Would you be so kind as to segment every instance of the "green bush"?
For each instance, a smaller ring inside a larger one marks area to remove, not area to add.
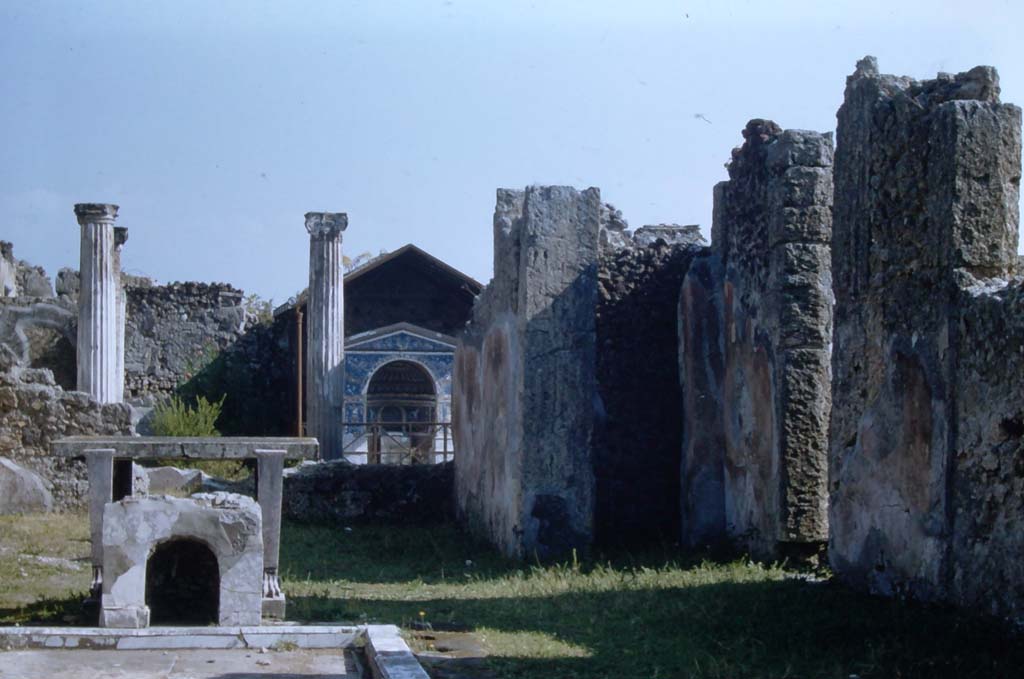
[[[170,400],[157,406],[154,410],[152,424],[153,433],[160,436],[220,436],[215,424],[221,413],[226,394],[217,401],[211,402],[203,396],[197,396],[194,409],[178,396],[172,396]]]

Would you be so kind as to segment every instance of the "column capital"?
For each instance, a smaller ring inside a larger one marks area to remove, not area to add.
[[[115,246],[119,247],[124,245],[124,244],[128,239],[128,227],[114,227],[114,234]]]
[[[314,237],[336,237],[346,230],[348,223],[347,213],[311,212],[305,213],[305,227],[309,234]]]
[[[113,222],[117,217],[119,206],[114,204],[88,203],[82,203],[74,205],[74,211],[78,220],[79,224],[83,225],[88,223],[107,222]]]

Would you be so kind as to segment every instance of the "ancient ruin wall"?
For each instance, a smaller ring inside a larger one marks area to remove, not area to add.
[[[166,285],[153,285],[144,280],[135,280],[127,285],[127,318],[125,343],[126,395],[135,396],[152,393],[168,393],[187,380],[215,355],[235,342],[246,329],[246,315],[242,304],[243,292],[227,284],[177,283]]]
[[[457,449],[455,486],[457,511],[463,521],[510,556],[549,559],[589,547],[593,531],[593,476],[591,456],[596,389],[595,360],[595,310],[597,299],[597,267],[601,204],[599,190],[534,186],[522,191],[498,190],[494,222],[494,279],[477,300],[471,322],[456,348],[453,396],[453,423]]]
[[[838,115],[833,266],[835,274],[836,310],[830,476],[830,558],[834,569],[847,581],[876,591],[955,600],[1000,612],[1022,611],[1020,553],[1020,456],[1019,421],[1021,385],[1019,284],[1006,281],[1016,265],[1020,163],[1020,109],[1000,103],[997,74],[986,66],[924,82],[880,74],[873,58],[866,58],[848,80],[844,103]]]
[[[831,233],[832,145],[829,135],[782,129],[770,121],[752,120],[744,131],[744,146],[735,150],[729,168],[730,180],[716,186],[711,248],[694,261],[682,286],[679,309],[679,362],[683,396],[682,522],[684,543],[693,545],[727,538],[761,556],[814,550],[827,539],[826,468],[830,398],[831,290],[829,243]]]
[[[1024,617],[1024,506],[1024,282],[1018,278],[1005,287],[983,284],[967,287],[961,293],[956,322],[960,336],[955,387],[957,398],[957,438],[951,498],[953,513],[950,577],[950,596],[954,601],[984,612],[1019,618]]]
[[[100,405],[81,392],[66,391],[54,382],[52,373],[48,370],[16,367],[8,371],[0,371],[0,456],[9,458],[18,464],[37,473],[50,483],[56,509],[82,508],[87,502],[88,490],[84,462],[52,457],[50,445],[55,440],[70,435],[108,435],[133,433],[130,408],[122,404]]]
[[[679,533],[679,453],[682,439],[681,392],[677,372],[665,368],[675,363],[678,346],[675,309],[681,284],[692,259],[705,242],[695,227],[640,227],[632,237],[623,233],[619,248],[603,242],[598,271],[598,305],[596,310],[598,407],[593,454],[595,489],[595,543],[612,547],[675,541]]]

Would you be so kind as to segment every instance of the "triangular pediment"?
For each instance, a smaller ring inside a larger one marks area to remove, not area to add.
[[[400,323],[347,337],[345,345],[346,352],[404,352],[449,353],[454,351],[456,341],[453,337],[426,329],[409,323]]]

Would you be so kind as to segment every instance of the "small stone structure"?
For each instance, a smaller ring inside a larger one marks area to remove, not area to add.
[[[256,478],[256,498],[261,508],[262,522],[263,569],[261,578],[263,616],[283,618],[285,610],[285,598],[280,588],[278,572],[283,481],[283,464],[285,459],[311,459],[317,457],[318,447],[315,439],[297,438],[246,438],[224,437],[199,438],[179,437],[115,437],[107,438],[82,436],[62,439],[53,444],[53,454],[65,457],[84,457],[88,466],[90,502],[89,506],[93,572],[92,597],[108,592],[105,570],[107,562],[105,535],[107,531],[105,515],[115,503],[133,494],[133,460],[201,459],[255,459],[257,463]],[[144,504],[143,509],[152,505]]]
[[[832,142],[829,135],[779,128],[774,122],[757,119],[746,124],[743,146],[735,150],[729,166],[730,180],[716,185],[711,247],[690,266],[680,296],[680,378],[684,395],[682,483],[683,539],[690,546],[727,539],[765,558],[818,550],[827,540],[827,469],[832,295],[830,269],[832,178]]]
[[[474,299],[483,287],[478,282],[411,243],[370,260],[346,273],[343,279],[345,348],[344,353],[343,457],[353,463],[418,464],[451,461],[454,450],[450,424],[451,385],[456,336],[469,318]],[[292,330],[279,346],[285,356],[277,355],[275,364],[292,368],[291,394],[296,393],[302,376],[298,358],[308,354],[305,328],[311,301],[307,291],[274,310],[274,328],[283,325]],[[285,411],[301,427],[300,399],[296,399]]]
[[[261,508],[252,498],[230,493],[195,494],[190,498],[158,497],[129,497],[104,505],[102,525],[103,581],[99,624],[103,627],[128,628],[148,627],[150,623],[150,608],[147,604],[147,568],[154,551],[159,544],[180,540],[195,540],[212,551],[219,570],[217,622],[221,626],[260,625],[262,612],[264,571]]]

